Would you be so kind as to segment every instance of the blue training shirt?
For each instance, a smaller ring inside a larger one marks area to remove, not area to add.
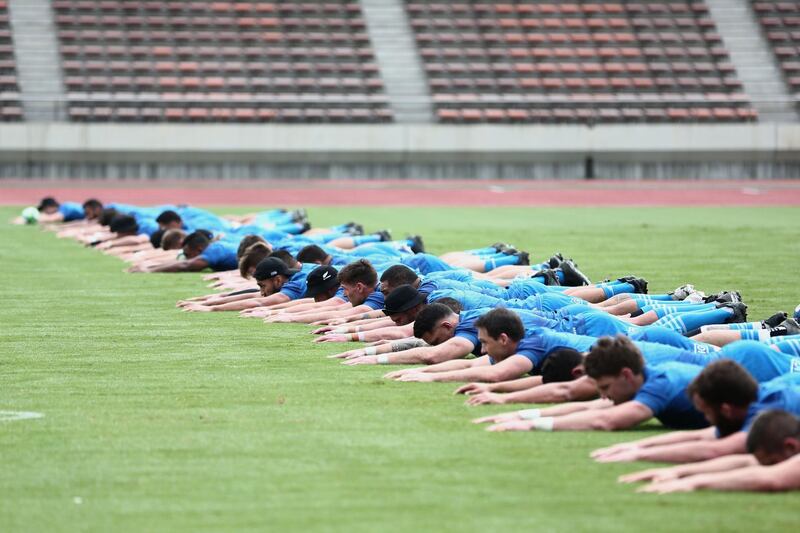
[[[674,362],[651,366],[645,366],[644,371],[645,382],[632,400],[647,406],[664,426],[677,429],[702,429],[709,425],[703,414],[696,410],[686,392],[687,387],[702,369],[700,366]]]
[[[82,205],[77,203],[71,202],[64,202],[59,205],[58,212],[62,214],[64,222],[67,222],[84,219],[84,211]]]
[[[593,337],[557,332],[544,327],[526,329],[525,336],[517,346],[516,354],[521,355],[529,359],[533,366],[531,374],[540,373],[542,366],[550,354],[560,349],[567,348],[576,350],[580,352],[584,352],[590,349],[597,339]]]
[[[302,265],[300,271],[296,273],[284,284],[279,292],[288,296],[292,300],[296,300],[303,297],[307,288],[306,283],[306,279],[309,273],[320,265],[310,263]]]
[[[749,406],[746,418],[743,426],[742,431],[748,431],[757,415],[764,410],[775,409],[779,409],[784,410],[796,416],[800,416],[800,373],[790,373],[772,380],[761,385],[759,391],[758,399]]]
[[[757,341],[742,340],[731,343],[725,346],[720,352],[721,357],[729,358],[741,364],[760,383],[769,381],[786,374],[800,372],[800,359],[775,350],[764,344]]]
[[[230,243],[222,241],[215,241],[210,244],[200,255],[208,264],[210,268],[216,271],[220,271],[235,270],[238,266],[237,247]]]

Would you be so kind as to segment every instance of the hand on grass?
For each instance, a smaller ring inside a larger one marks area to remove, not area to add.
[[[494,424],[522,420],[518,412],[514,411],[515,412],[511,412],[499,414],[473,419],[473,423],[477,424],[486,423],[492,423]]]
[[[373,365],[377,364],[377,356],[361,356],[363,357],[358,357],[346,360],[341,363],[349,366],[364,365]]]
[[[504,422],[492,425],[486,428],[487,431],[496,432],[519,431],[530,431],[533,427],[533,421],[523,420],[511,420],[513,421]]]
[[[474,406],[478,405],[497,404],[506,404],[505,395],[496,393],[489,392],[485,392],[469,397],[464,404]]]
[[[484,383],[476,383],[474,382],[463,385],[456,389],[455,394],[460,394],[471,395],[478,394],[484,392],[488,392],[491,390],[489,385]]]

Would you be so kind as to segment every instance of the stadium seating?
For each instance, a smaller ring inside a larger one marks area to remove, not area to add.
[[[260,1],[213,2],[201,1],[53,0],[70,118],[76,121],[286,122],[383,122],[393,120],[357,0],[264,2]]]
[[[18,121],[22,119],[23,114],[19,99],[19,89],[17,79],[16,68],[7,4],[5,0],[0,0],[0,121]]]
[[[797,2],[777,1],[753,1],[752,4],[756,14],[761,23],[764,32],[771,45],[783,72],[790,91],[796,101],[800,103],[800,6]]]
[[[438,120],[449,123],[516,122],[561,123],[672,122],[756,121],[758,115],[749,103],[703,1],[582,2],[511,1],[427,2],[410,0],[405,2],[428,79]]]

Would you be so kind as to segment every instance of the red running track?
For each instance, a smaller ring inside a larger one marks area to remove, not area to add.
[[[371,205],[376,206],[685,206],[800,206],[800,180],[742,181],[535,181],[531,182],[509,181],[285,181],[168,181],[148,182],[5,180],[0,182],[0,205],[35,205],[43,196],[54,196],[60,201],[82,201],[92,196],[106,202],[114,201],[144,205],[163,203],[184,203],[200,205],[321,206]]]

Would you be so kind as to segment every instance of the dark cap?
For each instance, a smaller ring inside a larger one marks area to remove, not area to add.
[[[406,284],[395,288],[385,299],[385,305],[383,310],[386,315],[390,315],[400,313],[409,310],[426,301],[427,296],[420,293],[417,289],[410,285]]]
[[[304,297],[311,298],[319,294],[339,286],[337,269],[331,266],[326,265],[318,267],[308,274],[306,281],[307,287]]]
[[[300,271],[296,269],[291,269],[281,260],[275,257],[267,257],[257,264],[254,277],[257,281],[261,281],[272,278],[278,275],[282,275],[288,278]]]
[[[42,199],[37,207],[38,210],[41,211],[46,208],[51,207],[58,207],[61,205],[52,197],[46,197]]]
[[[127,215],[118,215],[120,214],[114,216],[110,222],[109,226],[110,232],[122,233],[138,232],[138,225],[136,220],[133,216]]]

